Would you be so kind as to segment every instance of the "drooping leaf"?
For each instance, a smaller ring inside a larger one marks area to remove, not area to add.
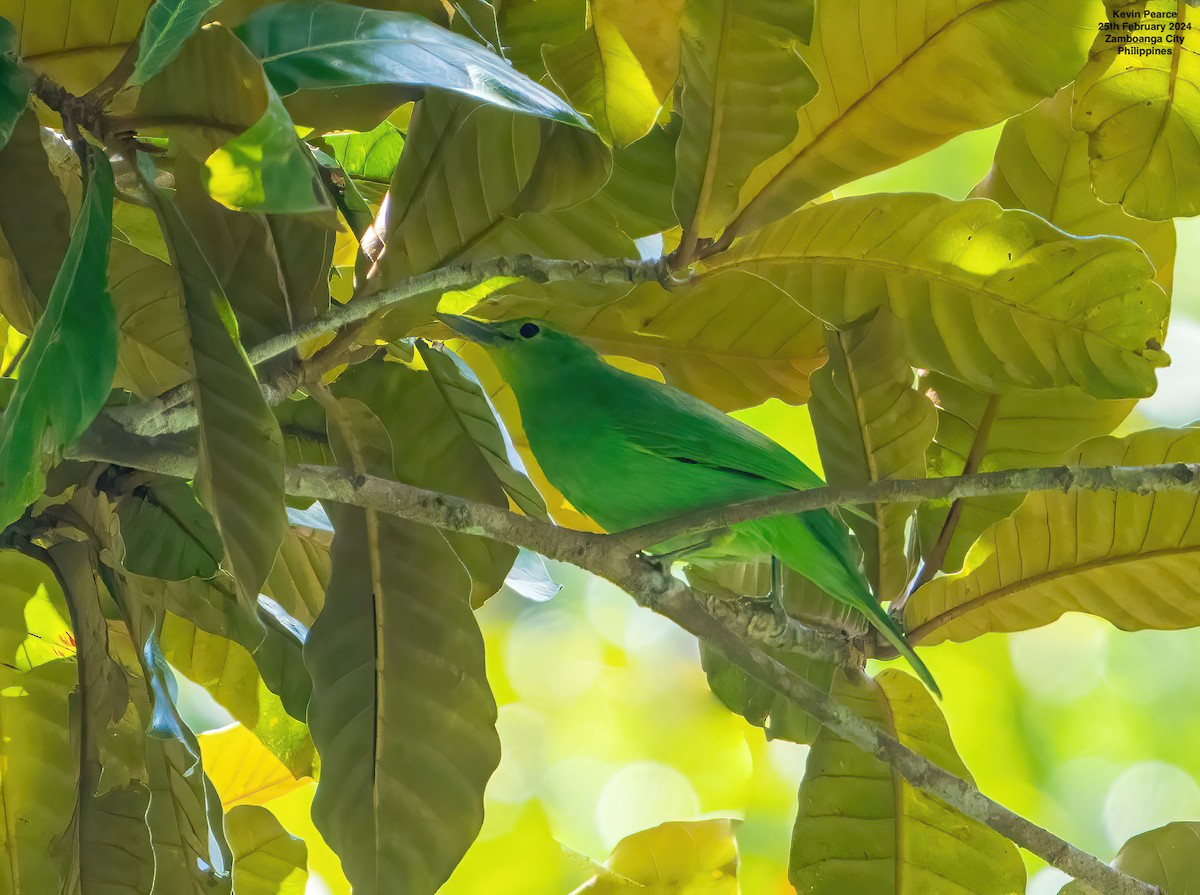
[[[54,282],[67,251],[71,226],[70,210],[56,179],[51,172],[35,111],[29,110],[17,122],[6,146],[0,149],[0,194],[10,198],[0,204],[0,312],[11,325],[28,335],[48,302]]]
[[[793,143],[757,168],[742,191],[742,210],[730,230],[743,236],[839,186],[912,158],[965,131],[990,126],[1028,108],[1072,80],[1081,65],[1104,6],[1098,0],[978,0],[914,10],[899,0],[855,0],[819,6],[812,42],[800,52],[819,84],[817,96],[800,112],[800,129]]]
[[[16,389],[6,411],[0,431],[0,523],[7,524],[20,516],[26,506],[41,494],[44,483],[43,439],[49,434],[49,448],[52,455],[77,438],[92,421],[108,397],[116,365],[117,337],[115,316],[106,283],[109,244],[111,239],[112,170],[102,150],[89,150],[88,187],[85,204],[72,230],[70,244],[44,312],[31,338]]]
[[[480,386],[466,375],[449,356],[434,349],[424,342],[418,342],[417,348],[448,409],[454,414],[466,435],[475,445],[513,504],[525,514],[543,520],[548,519],[544,500],[523,472],[513,466],[506,444],[506,438]]]
[[[468,313],[488,319],[538,318],[546,320],[583,339],[602,354],[627,356],[656,367],[670,385],[691,393],[726,411],[756,405],[774,396],[794,405],[809,400],[809,377],[825,360],[824,330],[819,320],[779,289],[759,278],[734,270],[668,290],[656,283],[606,287],[568,282],[538,286],[521,282],[473,306]]]
[[[470,582],[457,557],[437,531],[369,511],[341,506],[330,508],[335,527],[332,576],[325,609],[314,624],[304,652],[315,682],[309,720],[323,765],[312,811],[319,829],[338,854],[355,891],[368,895],[401,889],[413,895],[431,895],[444,882],[476,836],[482,820],[483,789],[499,759],[495,703],[486,682],[482,640],[469,604]],[[340,458],[353,469],[387,475],[394,462],[385,427],[360,403],[344,400],[330,430]]]
[[[25,111],[29,95],[29,83],[24,71],[19,64],[17,55],[18,35],[10,22],[0,17],[0,151],[5,147],[17,122]]]
[[[919,389],[928,394],[938,411],[936,440],[928,454],[930,476],[953,476],[963,474],[971,457],[974,471],[986,472],[1001,469],[1052,466],[1061,463],[1070,451],[1084,441],[1110,433],[1128,416],[1136,403],[1133,399],[1099,400],[1074,387],[1044,390],[1009,389],[992,396],[937,373],[922,374]],[[968,550],[983,531],[1018,508],[1022,495],[998,495],[960,500],[940,569],[959,570]],[[921,506],[918,516],[922,543],[927,547],[938,541],[950,510],[946,504],[930,502]]]
[[[1196,495],[1182,493],[1034,492],[1010,516],[987,529],[968,553],[962,573],[934,580],[916,591],[905,607],[905,621],[913,642],[964,641],[991,631],[1017,631],[1046,625],[1070,610],[1103,617],[1122,630],[1173,629],[1196,626],[1197,612],[1193,583],[1194,559],[1200,545]],[[1065,457],[1066,463],[1087,466],[1131,466],[1200,460],[1200,429],[1151,429],[1120,439],[1109,437],[1093,439]]]
[[[679,34],[683,0],[675,0],[646,4],[630,0],[594,0],[589,5],[589,27],[581,36],[563,46],[543,46],[542,53],[548,72],[577,110],[583,112],[606,141],[618,146],[629,145],[649,132],[675,85],[680,65]]]
[[[207,13],[219,4],[222,0],[155,0],[147,12],[142,28],[137,59],[128,83],[135,86],[143,84],[159,72],[176,57],[184,43],[200,26]]]
[[[91,0],[81,3],[70,0],[0,0],[0,17],[11,21],[20,37],[18,52],[25,62],[77,95],[83,95],[98,84],[115,66],[137,33],[151,0]]]
[[[191,487],[183,480],[158,477],[136,489],[119,503],[117,509],[125,551],[123,566],[131,573],[156,578],[179,580],[193,577],[210,578],[217,573],[223,550],[220,537],[210,516],[197,501]]]
[[[1170,295],[1173,276],[1176,242],[1174,222],[1146,221],[1128,214],[1119,205],[1103,202],[1092,188],[1087,148],[1088,138],[1084,133],[1072,129],[1071,88],[1064,88],[1054,97],[1006,123],[998,143],[992,169],[970,195],[992,199],[1004,207],[1029,209],[1060,229],[1078,236],[1115,235],[1132,239],[1146,252],[1156,269],[1155,281]]]
[[[433,376],[392,363],[366,362],[347,371],[334,386],[335,394],[359,400],[371,410],[386,428],[393,452],[393,466],[388,476],[405,483],[497,506],[508,507],[508,496],[484,448],[472,432],[465,428],[458,410],[449,400],[453,395],[443,390]],[[471,575],[471,604],[479,606],[500,589],[516,557],[516,548],[486,538],[458,533],[444,535]],[[442,377],[450,375],[443,365]]]
[[[888,765],[824,729],[812,746],[799,794],[799,810],[793,835],[789,878],[797,890],[815,895],[842,895],[848,891],[868,895],[913,895],[917,893],[970,892],[980,895],[1007,895],[1025,890],[1025,870],[1016,847],[987,826],[961,814],[907,783]],[[887,670],[872,680],[856,672],[853,680],[839,674],[835,698],[857,714],[948,771],[970,780],[969,772],[955,751],[946,723],[934,701],[917,680],[898,670]]]
[[[1180,821],[1134,836],[1123,845],[1112,862],[1114,868],[1148,884],[1158,886],[1165,895],[1193,895],[1200,890],[1200,849],[1197,844],[1200,833],[1200,823]],[[1063,888],[1058,895],[1095,895],[1095,889],[1080,881],[1074,881]]]
[[[720,818],[687,822],[670,822],[626,836],[614,848],[605,864],[604,871],[576,890],[576,895],[635,895],[686,895],[702,891],[711,895],[738,895],[738,850],[734,833],[739,821]]]
[[[206,187],[216,200],[231,208],[269,213],[330,213],[331,206],[310,153],[296,135],[292,121],[254,55],[226,28],[209,24],[184,44],[178,56],[138,92],[134,106],[119,121],[142,133],[167,133],[192,158],[205,163]],[[204,84],[204,90],[197,91],[196,84]]]
[[[814,76],[799,54],[800,44],[808,41],[813,21],[813,1],[777,3],[772,0],[697,0],[686,5],[683,35],[682,129],[677,150],[678,159],[674,198],[675,209],[688,237],[713,237],[726,227],[738,209],[740,189],[754,169],[796,139],[801,108],[818,92]]]
[[[414,14],[357,8],[343,4],[323,2],[313,4],[281,3],[256,12],[237,29],[239,35],[259,58],[276,89],[285,96],[300,90],[324,90],[380,85],[396,87],[430,87],[461,94],[495,106],[580,127],[587,127],[582,117],[556,95],[528,79],[481,46]]]
[[[1118,203],[1133,216],[1157,221],[1200,213],[1200,178],[1193,173],[1200,160],[1197,85],[1200,81],[1200,35],[1188,28],[1196,21],[1190,5],[1172,0],[1114,0],[1108,3],[1108,20],[1121,30],[1098,32],[1088,61],[1076,80],[1073,126],[1087,136],[1092,179],[1096,194],[1103,202]],[[1132,42],[1135,32],[1143,23],[1161,25],[1182,23],[1183,29],[1165,31],[1162,44],[1153,48],[1156,52],[1134,53],[1122,51],[1148,48]]]
[[[288,834],[272,813],[265,808],[251,805],[241,805],[230,811],[226,819],[230,841],[234,854],[234,883],[238,895],[304,895],[309,875],[306,868],[308,851],[304,841]]]
[[[180,281],[193,363],[196,371],[196,404],[199,415],[200,453],[196,486],[202,502],[212,515],[224,545],[226,561],[237,581],[241,598],[252,605],[268,575],[283,534],[283,446],[278,424],[266,403],[238,339],[238,328],[220,283],[175,204],[165,194],[157,196],[157,208]]]
[[[827,482],[837,487],[860,488],[881,480],[921,478],[925,475],[925,455],[938,423],[933,403],[915,388],[915,373],[905,360],[895,322],[885,310],[829,337],[829,362],[814,375],[810,412]],[[845,517],[864,553],[866,572],[877,598],[891,601],[902,594],[910,576],[905,530],[916,506],[908,503],[860,505],[870,520],[854,515]]]
[[[1095,396],[1109,398],[1146,396],[1154,390],[1154,369],[1167,363],[1161,347],[1168,302],[1161,288],[1152,281],[1154,269],[1142,251],[1125,239],[1070,237],[1029,212],[1004,210],[986,199],[958,202],[926,194],[894,194],[845,198],[804,209],[734,245],[731,250],[713,258],[713,269],[739,268],[772,281],[817,317],[838,328],[883,306],[900,322],[910,364],[941,372],[993,393],[1012,387],[1046,388],[1076,385]]]

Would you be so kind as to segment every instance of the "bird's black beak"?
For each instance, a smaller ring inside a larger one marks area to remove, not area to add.
[[[440,313],[435,313],[436,317],[462,338],[483,345],[496,345],[506,341],[511,341],[510,337],[506,335],[493,325],[459,315]]]

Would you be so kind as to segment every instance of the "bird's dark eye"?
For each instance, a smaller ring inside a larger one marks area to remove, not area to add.
[[[530,322],[522,325],[519,330],[521,336],[527,339],[532,338],[540,333],[540,326]]]

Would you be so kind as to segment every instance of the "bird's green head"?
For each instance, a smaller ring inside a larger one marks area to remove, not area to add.
[[[595,352],[585,344],[544,321],[526,318],[494,322],[484,322],[463,316],[438,313],[437,317],[459,336],[478,344],[487,351],[506,380],[512,384],[528,379],[545,380],[547,372],[568,367],[601,362]]]

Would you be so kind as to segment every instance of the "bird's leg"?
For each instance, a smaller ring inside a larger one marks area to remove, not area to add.
[[[690,555],[710,547],[715,543],[712,535],[708,535],[701,540],[689,545],[666,552],[657,554],[647,553],[643,554],[647,560],[653,562],[665,569],[669,570],[674,563],[683,559]]]
[[[770,559],[770,588],[767,595],[754,597],[746,596],[742,597],[746,602],[757,606],[769,606],[778,624],[783,627],[787,625],[788,619],[783,600],[783,584],[782,565],[776,556],[772,555]]]

